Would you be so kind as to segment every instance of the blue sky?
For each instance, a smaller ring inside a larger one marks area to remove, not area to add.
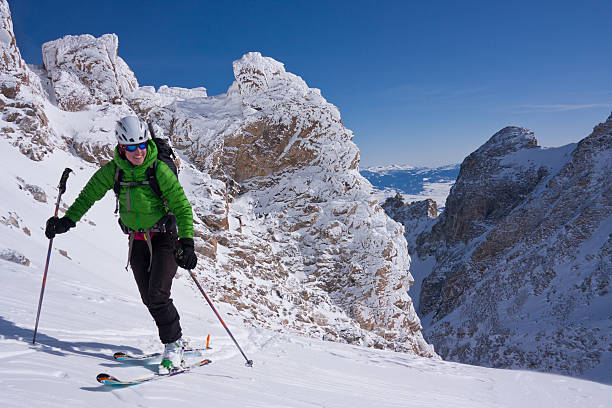
[[[362,166],[397,164],[428,166],[457,163],[505,126],[514,125],[532,129],[542,146],[557,146],[579,141],[612,113],[612,1],[403,1],[135,1],[9,0],[18,44],[27,63],[41,64],[41,44],[66,35],[116,33],[119,37],[119,54],[134,71],[141,85],[207,87],[209,96],[224,93],[233,81],[232,61],[253,50],[283,62],[287,70],[302,77],[310,87],[320,88],[324,97],[339,108],[345,125],[355,133],[354,140],[361,150]]]

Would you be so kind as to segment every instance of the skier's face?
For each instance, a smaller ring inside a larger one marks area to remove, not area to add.
[[[139,149],[141,148],[137,147],[136,150],[129,152],[131,151],[126,150],[125,153],[127,160],[135,166],[137,166],[143,163],[146,157],[147,151],[146,146],[146,144],[144,149]]]

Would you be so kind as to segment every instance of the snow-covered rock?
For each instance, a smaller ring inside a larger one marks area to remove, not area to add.
[[[463,162],[459,176],[446,202],[446,210],[435,225],[419,234],[414,255],[421,269],[414,271],[420,288],[419,313],[424,320],[426,338],[433,343],[443,358],[475,364],[497,367],[531,368],[599,379],[612,369],[609,358],[612,341],[612,297],[610,290],[612,261],[612,115],[580,143],[549,149],[539,148],[532,132],[514,127],[503,129]]]
[[[44,102],[42,86],[38,77],[29,68],[22,58],[16,43],[9,6],[7,0],[0,0],[0,103],[2,123],[0,127],[0,134],[6,138],[24,154],[35,160],[39,160],[47,153],[53,149],[51,140],[54,135],[48,125],[48,119],[43,107]]]
[[[60,39],[45,43],[42,48],[44,66],[52,81],[56,100],[59,107],[68,111],[79,111],[84,109],[89,105],[109,103],[120,104],[124,98],[138,88],[138,83],[132,71],[118,55],[118,37],[114,34],[106,34],[98,38],[87,34],[76,36],[68,35]]]
[[[394,197],[390,197],[381,205],[385,211],[390,217],[404,226],[404,233],[407,240],[409,254],[414,254],[416,250],[416,240],[418,235],[432,227],[437,220],[438,214],[438,210],[436,202],[430,199],[408,203],[399,193]]]

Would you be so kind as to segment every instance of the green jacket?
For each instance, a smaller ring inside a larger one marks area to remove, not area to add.
[[[116,166],[124,171],[123,182],[146,181],[145,171],[157,159],[157,147],[153,141],[149,139],[146,158],[141,165],[134,166],[126,159],[121,157],[116,147],[114,154],[114,159],[100,168],[90,179],[77,198],[67,211],[65,215],[73,221],[78,222],[94,203],[102,198],[108,191],[113,189]],[[162,200],[158,198],[148,185],[139,185],[132,187],[122,186],[119,199],[120,218],[125,225],[135,230],[149,228],[156,224],[158,220],[166,214],[168,210]],[[158,159],[156,170],[156,175],[159,186],[171,210],[176,215],[179,238],[193,238],[193,216],[191,206],[176,176],[168,166]],[[130,197],[128,209],[126,195],[129,191]]]

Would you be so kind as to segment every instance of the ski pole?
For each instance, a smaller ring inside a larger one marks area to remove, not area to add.
[[[34,331],[32,344],[35,344],[36,338],[43,298],[46,282],[52,247],[53,241],[53,237],[49,241],[48,251],[46,261],[43,277],[41,289],[38,306],[38,310],[36,320]],[[65,168],[61,177],[58,187],[59,192],[56,204],[54,215],[57,218],[60,203],[62,194],[66,191],[66,183],[70,173],[73,171],[69,168]]]
[[[198,288],[203,295],[210,306],[235,344],[245,359],[247,367],[252,367],[254,361],[249,360],[239,345],[229,329],[225,323],[216,309],[198,281],[193,271],[189,270],[190,275],[196,284]]]

